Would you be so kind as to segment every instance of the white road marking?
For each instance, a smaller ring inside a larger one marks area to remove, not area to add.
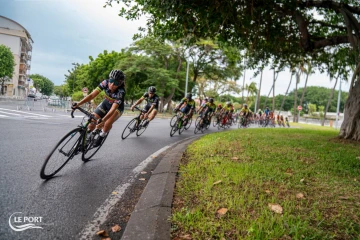
[[[45,117],[49,117],[50,118],[54,116],[52,116],[44,115],[32,113],[21,111],[14,110],[8,109],[0,108],[0,110],[6,110],[8,111],[21,113],[26,114],[37,116]]]
[[[96,211],[94,215],[92,220],[88,223],[80,233],[80,239],[92,239],[95,233],[99,230],[99,226],[105,222],[108,215],[111,209],[115,204],[121,200],[123,195],[128,187],[135,181],[142,170],[156,157],[174,145],[182,141],[192,138],[196,136],[191,136],[193,137],[186,138],[172,144],[166,146],[155,152],[143,161],[136,167],[132,170],[133,175],[127,181],[127,183],[122,184],[116,187],[112,192],[117,192],[117,195],[111,194],[104,202]]]

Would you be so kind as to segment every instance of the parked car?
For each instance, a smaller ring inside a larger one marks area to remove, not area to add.
[[[48,101],[48,105],[56,106],[60,106],[61,104],[61,102],[59,98],[55,96],[51,96]]]
[[[36,98],[36,95],[33,93],[29,93],[27,97],[32,98]]]

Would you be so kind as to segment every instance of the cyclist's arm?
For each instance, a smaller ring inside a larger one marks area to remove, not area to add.
[[[77,102],[77,106],[80,106],[85,103],[89,102],[97,96],[100,92],[100,90],[98,89],[94,89],[96,90],[93,90],[91,94],[90,94],[84,98],[78,103]]]
[[[136,101],[133,105],[134,107],[141,103],[144,99],[144,97],[142,97]]]

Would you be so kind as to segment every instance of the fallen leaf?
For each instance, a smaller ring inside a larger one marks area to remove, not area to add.
[[[233,157],[230,159],[234,160],[238,160],[239,158],[237,157]]]
[[[283,208],[278,204],[273,204],[269,203],[268,205],[271,211],[276,212],[274,213],[282,214],[283,212]]]
[[[265,190],[266,193],[269,194],[272,192],[269,190]]]
[[[109,237],[109,236],[105,230],[98,230],[100,231],[96,232],[96,235],[104,237]]]
[[[139,178],[140,181],[145,181],[147,179],[143,178]]]
[[[146,171],[142,171],[141,174],[146,174],[147,172]]]
[[[220,217],[225,215],[227,213],[228,209],[226,208],[219,208],[221,209],[217,210],[217,213]]]
[[[111,193],[114,195],[117,195],[119,193],[115,191]]]
[[[296,198],[300,199],[304,199],[304,194],[302,193],[297,193],[296,196]]]
[[[342,200],[348,200],[350,198],[345,196],[340,196],[339,199]]]
[[[120,226],[116,224],[116,226],[115,224],[112,228],[112,232],[118,232],[122,229],[121,228]]]
[[[186,234],[184,235],[180,235],[180,239],[191,240],[192,239],[190,234]]]
[[[304,182],[305,179],[301,179],[300,182]]]
[[[359,156],[357,157],[355,158],[359,160],[360,160],[360,156]]]
[[[213,185],[216,185],[222,182],[222,180],[219,180],[215,182],[214,181]]]

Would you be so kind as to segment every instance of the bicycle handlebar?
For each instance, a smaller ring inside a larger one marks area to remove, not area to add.
[[[80,107],[77,107],[71,111],[71,117],[74,118],[74,114],[73,116],[75,110],[77,109],[86,115],[90,118],[94,120],[98,120],[94,117],[94,115]]]

